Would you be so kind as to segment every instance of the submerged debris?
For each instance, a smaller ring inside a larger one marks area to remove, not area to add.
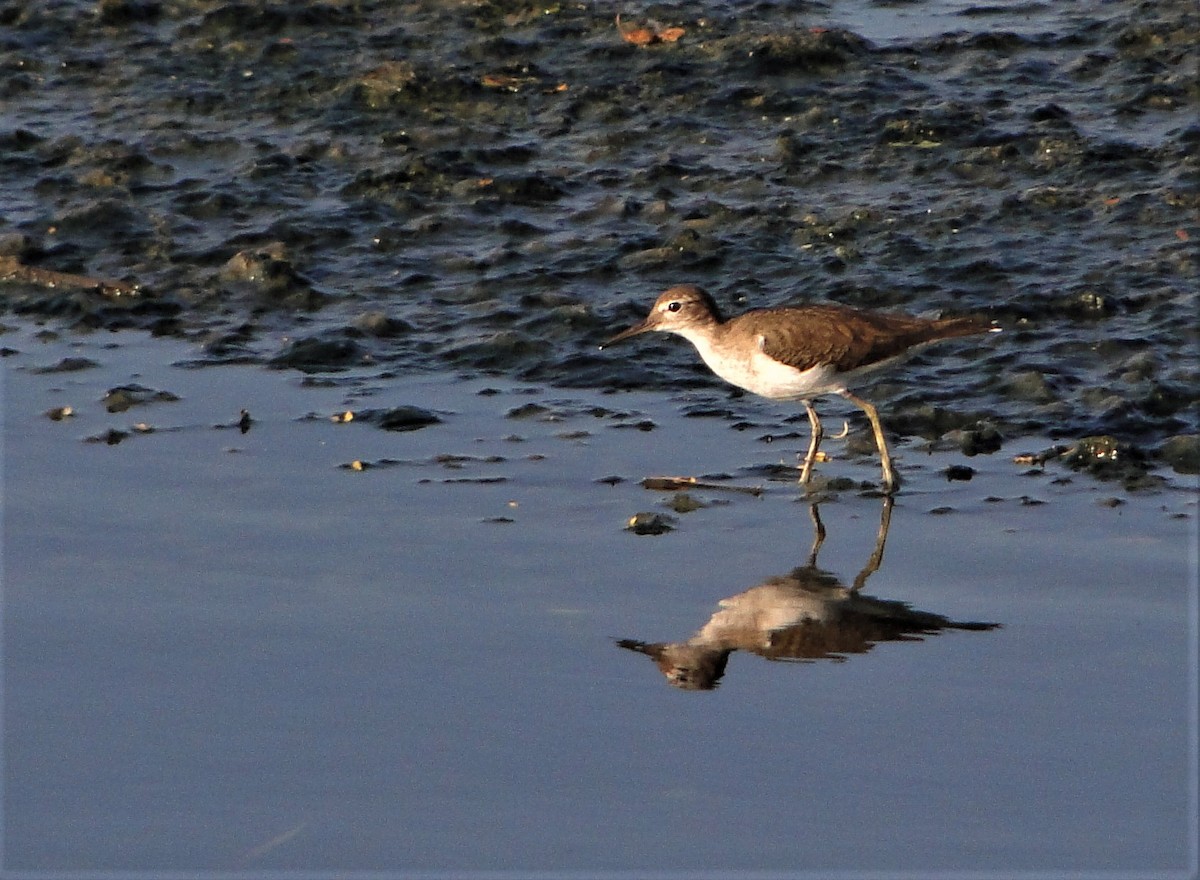
[[[0,283],[19,283],[54,289],[91,291],[110,297],[137,295],[140,291],[139,285],[117,281],[29,266],[22,263],[15,257],[0,255]]]
[[[762,487],[756,486],[752,487],[702,481],[694,477],[667,476],[645,478],[640,482],[644,488],[659,491],[677,491],[685,489],[696,489],[717,490],[761,496],[763,492]]]
[[[637,535],[660,535],[668,533],[674,529],[676,520],[668,515],[652,512],[642,512],[634,515],[628,521],[625,528]]]
[[[1044,467],[1047,462],[1061,457],[1070,451],[1072,447],[1061,445],[1056,445],[1037,453],[1021,453],[1013,457],[1014,463],[1022,465],[1031,465],[1037,467]]]
[[[118,413],[123,412],[135,406],[159,402],[177,402],[180,398],[172,392],[155,390],[138,384],[130,384],[110,389],[101,401],[109,413]]]
[[[85,442],[90,443],[103,443],[110,446],[119,444],[124,440],[131,436],[131,432],[115,429],[109,429],[99,434],[85,438]]]

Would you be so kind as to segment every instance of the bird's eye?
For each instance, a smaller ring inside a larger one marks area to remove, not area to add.
[[[682,305],[679,301],[673,301],[668,304],[667,309],[672,312],[677,312],[681,309]]]

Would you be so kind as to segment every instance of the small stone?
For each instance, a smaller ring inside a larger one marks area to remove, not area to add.
[[[365,415],[382,429],[392,431],[413,431],[443,421],[440,417],[430,411],[414,406],[406,405],[379,412],[373,412]]]
[[[1125,459],[1131,452],[1131,446],[1108,435],[1081,438],[1064,456],[1064,461],[1072,467],[1081,468],[1100,463],[1114,463]]]
[[[953,465],[946,468],[943,472],[948,481],[967,481],[971,480],[976,472],[975,469],[968,466],[958,465]]]
[[[40,374],[50,374],[83,371],[97,366],[97,362],[85,357],[65,357],[53,365],[37,368],[31,371]]]
[[[134,406],[157,402],[169,402],[178,401],[179,397],[171,392],[154,390],[137,384],[131,384],[110,389],[101,401],[109,413],[117,413],[126,411]]]
[[[104,443],[107,445],[116,445],[130,436],[129,432],[114,429],[110,429],[102,433],[86,438],[86,442],[91,443]]]
[[[363,333],[374,337],[385,338],[395,337],[413,331],[412,325],[400,319],[390,317],[382,312],[372,311],[360,315],[354,322],[354,327]]]
[[[364,356],[363,350],[353,340],[343,339],[324,339],[317,337],[311,337],[294,341],[268,362],[273,368],[292,368],[308,372],[314,372],[345,367],[361,362]]]
[[[666,504],[676,513],[685,514],[709,506],[705,503],[686,492],[676,492]]]
[[[367,108],[374,110],[386,107],[391,99],[413,86],[417,78],[416,71],[412,64],[406,61],[388,61],[362,75],[353,83],[357,96]]]
[[[669,516],[652,512],[642,512],[635,515],[629,519],[626,525],[626,529],[638,535],[661,535],[674,530],[675,519]]]
[[[981,454],[991,454],[999,451],[1005,439],[994,426],[981,424],[975,428],[961,432],[959,439],[959,446],[964,455],[971,457]]]
[[[1200,435],[1178,435],[1168,438],[1158,450],[1158,456],[1168,464],[1176,472],[1182,474],[1200,474]]]
[[[1052,390],[1044,374],[1037,371],[1024,371],[1013,374],[1006,383],[1006,391],[1010,397],[1035,403],[1050,403],[1057,399],[1057,395]]]
[[[521,419],[540,418],[549,414],[549,410],[546,406],[535,403],[528,403],[510,410],[506,413],[505,417],[511,419]]]

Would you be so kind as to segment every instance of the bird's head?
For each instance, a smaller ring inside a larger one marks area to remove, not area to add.
[[[680,285],[671,288],[660,295],[643,321],[623,331],[601,344],[601,349],[640,334],[653,331],[686,334],[689,330],[721,322],[721,317],[716,303],[707,292],[695,285]]]

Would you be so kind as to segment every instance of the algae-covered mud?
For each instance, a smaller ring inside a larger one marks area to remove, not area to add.
[[[1194,875],[1197,869],[1197,474],[1200,470],[1200,368],[1196,292],[1199,13],[1192,1],[975,4],[965,2],[447,3],[0,0],[0,353],[3,365],[3,870],[6,874],[443,877],[951,876]],[[729,311],[805,300],[995,320],[1004,332],[947,344],[884,376],[872,387],[904,485],[893,501],[881,499],[874,442],[856,410],[827,400],[825,453],[808,495],[795,484],[807,429],[802,409],[730,393],[680,340],[650,339],[602,353],[596,344],[639,319],[663,287],[700,283]]]
[[[692,354],[664,344],[630,364],[596,353],[595,344],[612,326],[628,324],[668,283],[698,282],[733,309],[801,300],[994,316],[1011,330],[1003,339],[961,345],[962,362],[916,365],[912,382],[882,389],[901,430],[933,436],[986,419],[1005,435],[1112,436],[1152,452],[1169,437],[1197,432],[1196,170],[1200,17],[1192,0],[975,6],[965,3],[710,3],[627,5],[511,2],[254,4],[105,0],[101,2],[7,3],[0,7],[0,176],[0,294],[6,309],[78,329],[140,327],[192,341],[198,363],[244,361],[315,370],[376,362],[407,372],[453,367],[578,387],[718,386],[693,368]],[[31,269],[81,275],[83,284],[38,283]]]

